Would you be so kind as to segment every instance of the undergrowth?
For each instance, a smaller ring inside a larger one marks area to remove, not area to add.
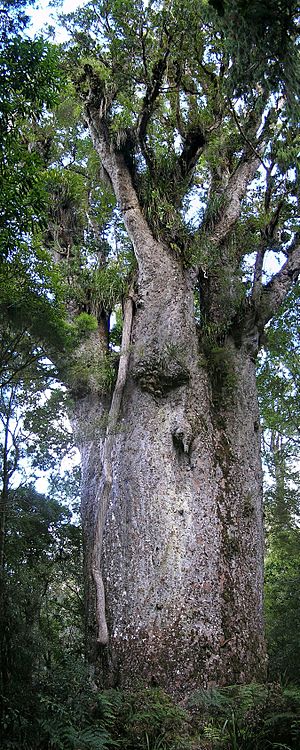
[[[2,729],[1,750],[117,750],[300,750],[300,687],[282,688],[279,684],[236,686],[198,691],[184,703],[186,707],[178,706],[163,690],[142,688],[133,692],[117,690],[98,691],[94,683],[90,680],[85,665],[80,662],[70,665],[62,665],[45,674],[28,697],[24,695],[23,707],[6,704]]]
[[[296,687],[283,688],[278,684],[265,685],[253,683],[245,686],[232,686],[204,691],[198,691],[190,700],[188,706],[198,724],[199,734],[208,743],[198,746],[212,750],[265,750],[273,748],[279,750],[298,750],[300,746],[300,689]]]

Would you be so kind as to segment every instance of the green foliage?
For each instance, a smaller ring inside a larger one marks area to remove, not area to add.
[[[68,15],[64,21],[73,38],[68,49],[68,66],[83,101],[93,85],[96,101],[104,97],[107,110],[106,119],[112,142],[123,153],[131,171],[149,222],[159,237],[185,233],[178,208],[191,183],[192,173],[201,154],[202,165],[195,177],[200,180],[207,167],[218,176],[218,194],[204,196],[209,204],[208,221],[216,214],[214,207],[219,199],[226,172],[237,164],[245,144],[241,136],[244,126],[247,138],[255,138],[254,117],[251,124],[248,109],[259,116],[268,106],[268,96],[288,93],[289,101],[297,101],[299,86],[297,50],[293,45],[298,33],[296,3],[272,3],[272,10],[264,3],[224,2],[222,14],[217,12],[205,1],[194,4],[187,0],[183,4],[173,0],[169,4],[129,2],[120,10],[119,1],[102,2],[98,0]],[[285,114],[282,110],[280,118],[274,112],[273,127],[279,123],[282,152],[286,152]],[[192,144],[198,141],[199,153],[193,158]],[[232,110],[228,111],[228,92],[233,101]],[[182,242],[170,237],[182,250]],[[289,154],[290,165],[295,158]],[[241,125],[237,130],[236,118]]]
[[[110,344],[113,349],[115,348],[119,349],[121,346],[122,339],[123,323],[122,310],[120,306],[116,306],[115,311],[115,320],[112,326],[110,333]]]
[[[219,19],[219,30],[225,36],[227,52],[234,63],[228,82],[230,91],[235,90],[237,94],[244,94],[245,90],[250,90],[254,83],[261,82],[265,90],[270,91],[274,86],[278,86],[287,93],[291,112],[296,115],[298,110],[299,98],[300,69],[295,47],[295,43],[299,36],[299,8],[296,0],[256,0],[252,2],[248,0],[209,0],[209,4],[215,9]]]
[[[116,304],[120,302],[125,294],[127,287],[127,282],[126,277],[128,274],[125,263],[123,267],[122,258],[117,261],[111,260],[105,267],[97,269],[94,274],[92,281],[92,290],[95,296],[103,306],[104,310],[108,313],[114,309]]]
[[[53,105],[60,83],[60,75],[57,50],[41,39],[33,40],[24,39],[16,33],[8,39],[0,41],[0,97],[1,105],[0,128],[0,167],[3,186],[0,197],[1,242],[0,247],[0,256],[6,257],[20,244],[24,246],[25,233],[32,233],[42,225],[46,198],[42,177],[43,164],[39,154],[34,148],[32,132],[35,124],[39,121],[44,107]]]
[[[81,730],[74,727],[68,717],[61,715],[61,725],[58,721],[57,725],[50,719],[45,719],[41,724],[44,735],[53,750],[105,750],[110,745],[109,738],[105,730],[98,729],[93,727],[88,727]]]
[[[1,594],[0,661],[2,712],[1,718],[3,747],[20,747],[27,736],[26,743],[32,736],[32,713],[37,711],[37,698],[38,684],[48,667],[70,649],[73,654],[81,643],[81,628],[82,606],[78,608],[78,596],[73,593],[81,583],[77,572],[74,580],[74,571],[81,561],[79,529],[71,524],[71,512],[56,500],[47,499],[36,492],[33,487],[29,486],[10,491],[6,522],[5,560],[0,582]]]
[[[79,351],[68,366],[66,376],[68,379],[68,383],[74,393],[83,394],[90,392],[101,394],[105,394],[110,393],[116,380],[118,355],[113,352],[104,355],[100,353],[98,348],[93,347],[93,343],[91,340],[83,349]]]
[[[145,191],[145,185],[143,185],[141,196],[142,203],[145,203],[145,215],[157,239],[165,239],[168,243],[170,247],[177,255],[181,253],[184,258],[186,254],[189,242],[189,234],[181,215],[175,210],[171,200],[167,198],[168,189],[167,185],[163,186],[159,185],[156,189],[150,182]],[[166,177],[167,168],[165,168],[164,172]]]
[[[281,677],[299,685],[300,679],[300,651],[299,638],[300,616],[300,578],[299,574],[300,566],[300,528],[277,529],[268,533],[265,579],[265,602],[266,626],[269,654],[269,670],[271,678]]]
[[[113,717],[110,702],[105,695],[99,694],[92,685],[88,669],[81,657],[72,660],[69,656],[56,664],[52,670],[43,677],[40,686],[39,706],[35,729],[37,733],[38,747],[45,746],[55,750],[104,750],[113,746],[109,729]]]
[[[1,292],[0,315],[3,327],[12,324],[16,332],[20,330],[26,330],[31,333],[35,341],[49,346],[49,351],[62,350],[68,346],[70,330],[65,318],[65,314],[62,304],[62,291],[58,274],[47,253],[37,248],[23,244],[5,260],[0,261],[0,288]]]
[[[93,325],[106,324],[108,334],[110,314],[122,300],[135,269],[135,263],[132,249],[125,234],[123,224],[115,208],[115,200],[109,187],[102,182],[99,161],[81,123],[81,108],[75,98],[72,85],[66,88],[64,98],[51,115],[50,122],[46,120],[40,131],[40,141],[50,139],[50,147],[47,157],[49,164],[46,179],[46,187],[48,194],[48,222],[44,237],[46,245],[55,256],[60,275],[64,300],[72,321],[69,331],[71,348],[75,349],[83,338],[88,338],[88,330],[93,333]],[[75,380],[86,380],[86,374],[81,377],[77,363],[75,367]]]
[[[0,348],[1,362],[0,417],[1,432],[0,445],[3,461],[5,461],[5,435],[9,435],[9,483],[16,484],[14,475],[17,471],[17,485],[21,478],[30,476],[32,481],[43,471],[51,469],[54,477],[58,462],[58,456],[68,455],[74,446],[70,429],[65,421],[69,405],[68,396],[57,381],[57,373],[50,361],[45,359],[43,350],[36,346],[31,336],[25,331],[16,332],[14,328],[7,326],[3,330],[2,346]]]
[[[110,690],[103,694],[104,699],[109,701],[114,719],[110,727],[111,734],[116,746],[128,750],[181,750],[189,748],[189,735],[188,728],[189,718],[187,713],[173,702],[169,696],[160,689],[141,689],[135,692]]]
[[[9,39],[11,35],[16,33],[16,31],[22,31],[28,24],[29,19],[24,10],[28,5],[27,0],[4,0],[3,4],[3,11],[0,17],[0,33],[1,43],[4,45]]]
[[[66,651],[64,657],[61,651],[60,656],[50,667],[39,674],[39,681],[31,701],[32,717],[29,725],[26,705],[19,711],[7,702],[6,707],[8,725],[4,734],[4,748],[25,749],[28,745],[36,750],[100,750],[110,748],[126,750],[189,750],[193,750],[192,733],[190,727],[191,720],[187,712],[175,704],[166,693],[157,689],[141,689],[135,692],[116,690],[98,691],[82,658]]]
[[[2,179],[0,197],[0,260],[1,320],[13,322],[17,328],[27,327],[41,341],[63,348],[66,344],[67,330],[61,305],[60,287],[57,273],[41,242],[41,230],[44,226],[46,214],[46,193],[44,181],[44,162],[35,142],[35,132],[46,108],[54,105],[61,82],[61,72],[56,48],[40,38],[33,40],[24,37],[22,32],[28,20],[23,12],[24,2],[11,2],[6,1],[1,13],[2,33],[0,39],[0,170]]]
[[[34,717],[31,729],[31,741],[35,750],[44,748],[58,750],[73,748],[77,750],[116,748],[127,750],[258,750],[262,748],[284,748],[288,750],[297,750],[299,739],[300,694],[297,688],[282,689],[279,685],[260,685],[234,686],[222,689],[213,689],[196,694],[190,701],[188,710],[175,705],[163,691],[156,689],[143,689],[133,692],[110,690],[99,693],[92,684],[88,671],[83,662],[78,659],[72,663],[68,660],[47,674],[41,684],[43,692],[41,696],[38,710]],[[22,737],[26,737],[27,726]]]
[[[96,318],[88,313],[84,312],[75,317],[74,322],[75,327],[78,331],[80,339],[87,335],[93,331],[97,330],[98,324]]]
[[[261,748],[284,748],[288,750],[297,750],[300,736],[300,698],[299,689],[285,690],[277,684],[261,685],[253,683],[245,686],[232,686],[225,688],[213,688],[209,690],[197,692],[190,700],[189,707],[196,713],[200,728],[200,740],[199,747],[207,747],[206,741],[210,742],[209,747],[213,750],[261,750]]]
[[[77,482],[66,482],[61,494],[58,478],[62,454],[68,455],[73,443],[66,422],[66,394],[59,386],[55,369],[26,328],[18,329],[6,322],[2,327],[1,349],[0,436],[1,472],[0,500],[1,504],[0,525],[0,707],[1,746],[9,748],[29,747],[38,740],[31,718],[37,712],[39,683],[43,676],[63,655],[81,653],[83,636],[82,626],[83,604],[81,590],[81,534],[77,523],[73,521],[70,507],[73,497],[78,495],[78,475],[75,471]],[[43,470],[51,470],[51,493],[47,498],[36,491],[33,483]]]
[[[299,445],[299,310],[298,291],[297,286],[286,300],[279,316],[270,325],[267,335],[267,350],[261,358],[258,375],[258,383],[262,424],[264,430],[263,457],[266,467],[265,496],[266,529],[267,533],[266,542],[265,609],[269,657],[269,671],[271,679],[281,678],[299,683],[299,582],[300,548],[299,528],[300,496],[298,463]]]
[[[299,441],[299,394],[300,390],[299,369],[300,346],[299,303],[299,284],[294,289],[288,296],[278,316],[272,323],[267,332],[267,355],[263,355],[259,364],[258,377],[258,383],[260,398],[260,405],[264,430],[275,431],[284,439],[284,450],[286,457],[295,455]],[[266,443],[265,459],[268,460]]]

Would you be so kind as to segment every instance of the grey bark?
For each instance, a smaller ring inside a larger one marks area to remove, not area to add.
[[[253,299],[236,324],[230,307],[230,318],[221,344],[215,352],[213,340],[210,350],[195,323],[191,275],[182,262],[165,244],[155,239],[145,219],[122,155],[110,144],[104,122],[105,112],[87,103],[87,120],[96,150],[114,189],[138,263],[138,280],[130,348],[126,356],[125,378],[120,371],[117,409],[113,409],[113,430],[106,429],[88,445],[83,439],[81,447],[83,478],[83,524],[89,570],[91,629],[95,644],[98,635],[98,662],[102,684],[133,687],[142,680],[147,684],[159,685],[180,696],[204,685],[224,684],[262,679],[265,672],[262,589],[263,573],[262,480],[259,421],[255,374],[255,362],[260,334],[269,312]],[[227,184],[224,215],[213,228],[209,240],[226,252],[225,240],[239,216],[241,200],[258,165],[258,156],[253,154],[247,163],[242,162]],[[297,248],[272,286],[263,293],[270,299],[273,312],[294,277],[299,254]],[[77,409],[77,422],[92,421],[94,412],[101,411],[101,396],[87,397]],[[212,319],[218,321],[218,289],[212,278]],[[91,579],[92,568],[98,594],[97,602]]]
[[[113,458],[113,481],[103,544],[103,568],[107,600],[113,680],[131,686],[142,678],[149,684],[158,684],[177,693],[189,691],[206,684],[245,681],[261,677],[264,670],[264,656],[262,610],[262,570],[263,546],[261,501],[262,491],[258,421],[254,366],[247,352],[237,352],[233,343],[229,345],[233,371],[239,378],[226,407],[213,408],[211,390],[205,368],[199,366],[196,354],[196,339],[192,335],[182,343],[181,356],[189,376],[188,382],[179,382],[167,359],[163,368],[153,354],[148,382],[145,375],[137,381],[140,363],[137,352],[133,352]],[[142,327],[143,312],[135,320],[135,333]]]
[[[99,488],[101,488],[104,447],[110,401],[109,394],[102,393],[96,380],[92,366],[86,383],[70,381],[70,374],[67,369],[65,376],[67,382],[72,393],[73,407],[70,415],[75,441],[79,450],[81,458],[82,491],[81,498],[81,513],[84,541],[84,574],[86,610],[86,649],[89,662],[94,662],[96,657],[96,637],[97,619],[96,614],[97,602],[95,586],[92,573],[93,565],[93,552],[96,529],[96,522],[99,510]],[[82,362],[90,362],[92,352],[92,362],[98,361],[100,365],[107,352],[107,339],[105,327],[101,324],[98,331],[92,333],[88,339],[82,344],[74,355],[73,360],[80,366]]]

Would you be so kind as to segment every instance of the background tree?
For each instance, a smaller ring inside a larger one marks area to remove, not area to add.
[[[271,678],[282,676],[286,679],[296,683],[299,679],[297,654],[298,650],[299,604],[298,592],[299,584],[299,559],[300,549],[299,526],[299,473],[298,469],[299,443],[299,308],[298,288],[294,292],[289,295],[278,319],[274,320],[268,331],[268,351],[262,356],[258,379],[258,383],[261,406],[262,426],[264,430],[263,447],[263,455],[266,468],[265,491],[266,530],[266,620],[269,655],[269,666]]]
[[[81,597],[81,538],[79,524],[72,520],[70,505],[77,490],[77,482],[72,482],[73,493],[67,493],[67,483],[63,496],[59,491],[55,475],[59,468],[63,441],[66,448],[70,448],[70,434],[66,440],[65,417],[57,389],[51,411],[49,395],[49,378],[42,382],[41,371],[36,372],[28,367],[1,389],[1,569],[0,573],[1,619],[0,663],[1,685],[1,729],[3,743],[10,737],[21,743],[26,734],[30,735],[31,713],[35,712],[40,680],[46,671],[51,669],[69,653],[82,654],[82,625],[83,605]],[[48,497],[38,494],[34,487],[34,476],[51,467],[52,481]],[[45,384],[48,389],[48,403],[45,403]],[[47,432],[44,424],[48,416]],[[68,505],[62,504],[66,498]]]
[[[33,40],[26,37],[26,27],[29,20],[25,12],[26,2],[6,0],[0,13],[0,167],[1,181],[0,214],[1,235],[0,242],[0,282],[1,298],[0,313],[4,331],[7,321],[16,325],[17,335],[20,330],[35,332],[35,340],[55,344],[56,349],[66,345],[66,335],[61,304],[61,292],[58,277],[42,244],[41,230],[45,222],[47,194],[44,185],[44,155],[37,140],[38,124],[45,108],[53,105],[62,81],[55,47],[41,38]],[[29,347],[30,336],[26,336]]]

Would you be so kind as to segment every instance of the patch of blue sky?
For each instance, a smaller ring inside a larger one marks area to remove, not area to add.
[[[70,13],[86,4],[86,0],[64,0],[58,8],[54,7],[54,3],[52,3],[47,0],[40,0],[37,6],[28,8],[27,13],[31,20],[30,26],[28,30],[29,35],[33,37],[41,34],[48,35],[48,30],[49,24],[54,30],[54,35],[56,43],[61,43],[67,40],[68,36],[67,31],[59,24],[58,15],[65,13]]]

